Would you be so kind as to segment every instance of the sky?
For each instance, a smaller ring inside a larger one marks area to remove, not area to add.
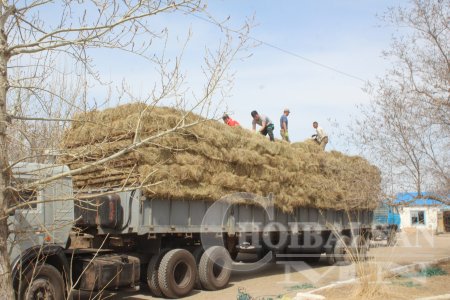
[[[303,141],[315,133],[311,123],[316,120],[329,135],[328,149],[356,152],[355,148],[349,150],[339,134],[352,124],[358,112],[357,105],[369,103],[370,97],[363,89],[367,81],[372,81],[386,72],[389,62],[382,58],[381,52],[389,48],[394,29],[383,23],[377,16],[382,15],[388,7],[401,5],[405,1],[369,0],[319,0],[315,1],[235,0],[210,0],[208,4],[208,12],[217,20],[227,20],[226,27],[239,28],[249,17],[254,19],[250,35],[254,40],[263,41],[239,56],[248,58],[235,60],[229,68],[234,75],[233,86],[228,96],[218,110],[222,113],[226,111],[244,127],[251,128],[251,111],[255,110],[270,117],[275,123],[275,134],[279,137],[279,119],[285,107],[290,109],[289,130],[291,141]],[[158,16],[154,20],[155,26],[167,26],[169,34],[166,50],[167,57],[174,57],[185,47],[181,66],[186,79],[184,87],[189,90],[188,95],[198,92],[204,82],[201,69],[206,48],[214,49],[225,39],[222,31],[216,26],[191,15],[178,13]],[[142,58],[111,53],[100,50],[92,52],[96,67],[110,80],[119,85],[125,80],[136,95],[143,97],[158,79],[154,66]],[[105,94],[105,87],[93,85],[90,91],[91,95],[100,100]],[[155,52],[159,52],[163,45],[156,41],[152,47]],[[317,64],[322,64],[340,71],[333,71]],[[185,44],[190,31],[190,39]]]

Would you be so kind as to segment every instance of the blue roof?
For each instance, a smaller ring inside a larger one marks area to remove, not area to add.
[[[414,206],[447,206],[442,203],[442,202],[432,199],[430,199],[435,194],[427,192],[423,192],[422,195],[423,198],[415,199],[418,195],[418,193],[416,192],[409,192],[407,193],[399,193],[398,192],[397,197],[394,201],[395,204],[404,204]],[[427,194],[430,197],[430,198],[427,198]]]

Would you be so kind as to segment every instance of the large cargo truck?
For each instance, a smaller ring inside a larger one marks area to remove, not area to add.
[[[256,263],[248,264],[248,268],[255,268],[274,259],[284,259],[294,256],[308,262],[317,261],[323,253],[330,264],[348,261],[357,254],[359,258],[364,257],[367,250],[373,216],[371,210],[323,210],[311,207],[299,207],[290,213],[273,206],[272,195],[262,197],[244,193],[235,194],[214,201],[150,199],[138,189],[73,191],[71,177],[62,177],[46,185],[35,192],[20,191],[14,200],[25,203],[10,216],[10,248],[14,282],[18,299],[57,299],[70,298],[76,289],[96,293],[104,290],[138,286],[149,289],[154,296],[160,297],[179,298],[190,294],[193,289],[219,290],[228,284],[232,270],[245,271],[247,264],[234,264],[233,259],[241,252],[252,252],[259,258]],[[13,167],[13,180],[20,183],[29,182],[69,171],[65,166],[20,163]]]

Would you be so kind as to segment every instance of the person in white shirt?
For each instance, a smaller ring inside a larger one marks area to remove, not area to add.
[[[314,121],[313,124],[313,128],[317,129],[316,130],[316,134],[312,135],[312,138],[321,146],[324,151],[326,146],[326,145],[328,142],[328,137],[324,130],[320,127],[318,126],[318,122]]]

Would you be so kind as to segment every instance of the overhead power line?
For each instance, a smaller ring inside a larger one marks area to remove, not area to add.
[[[324,64],[301,55],[294,52],[275,45],[273,44],[254,37],[249,34],[247,37],[259,43],[294,57],[310,63],[323,68],[334,72],[347,77],[363,82],[366,82],[366,80],[360,77],[338,69],[334,67]],[[201,20],[209,23],[237,34],[242,35],[242,33],[236,30],[230,28],[210,19],[205,18],[196,14],[190,14]]]

